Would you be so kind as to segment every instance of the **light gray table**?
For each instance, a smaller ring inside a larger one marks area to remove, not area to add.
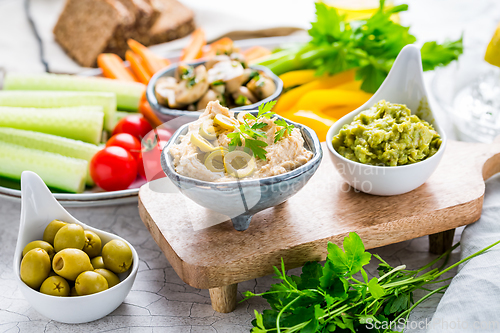
[[[140,259],[139,272],[131,292],[120,307],[107,317],[88,324],[69,325],[51,321],[36,312],[26,301],[18,288],[13,276],[12,261],[17,236],[20,213],[20,203],[11,199],[0,198],[0,332],[101,332],[105,331],[122,332],[225,332],[230,333],[249,332],[254,315],[253,310],[261,311],[266,308],[266,302],[259,297],[239,304],[234,312],[227,314],[216,313],[211,307],[208,290],[197,289],[187,285],[179,278],[162,253],[139,218],[137,205],[132,204],[119,206],[84,208],[68,208],[69,212],[82,222],[119,235],[127,239],[137,249]],[[436,257],[429,253],[427,237],[416,239],[373,250],[394,266],[405,263],[411,268],[418,268]],[[241,292],[249,290],[260,292],[266,291],[275,280],[269,276],[238,284],[239,299],[243,299]],[[415,318],[426,318],[432,315],[439,297],[427,301],[414,314]],[[376,274],[376,263],[369,266],[369,273]],[[459,257],[456,250],[452,258],[453,263]],[[300,276],[300,269],[294,269],[292,273]],[[461,229],[454,236],[458,242]]]

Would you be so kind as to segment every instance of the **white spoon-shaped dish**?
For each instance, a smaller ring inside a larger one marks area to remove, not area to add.
[[[443,155],[447,143],[446,135],[437,122],[430,107],[424,83],[420,50],[413,45],[407,45],[402,49],[386,79],[374,95],[365,104],[341,118],[330,128],[327,134],[326,141],[333,163],[338,171],[348,184],[360,191],[371,194],[386,196],[402,194],[413,190],[422,185],[436,169]],[[431,124],[441,137],[442,143],[436,154],[420,162],[402,166],[373,166],[352,161],[341,156],[332,146],[332,138],[339,133],[340,129],[346,124],[350,124],[355,116],[362,111],[367,110],[380,100],[385,100],[392,103],[405,104],[412,112]]]
[[[39,176],[31,171],[24,171],[21,177],[22,206],[19,233],[13,263],[13,270],[20,289],[27,301],[41,314],[55,321],[66,323],[81,323],[93,321],[103,317],[115,310],[123,301],[130,291],[138,272],[139,260],[138,254],[132,245],[124,239],[116,235],[93,228],[79,221],[69,214],[57,201]],[[84,228],[95,232],[101,239],[103,245],[114,239],[120,239],[127,243],[133,254],[133,263],[129,271],[119,275],[121,282],[117,285],[107,290],[91,295],[75,297],[59,297],[43,294],[27,286],[20,278],[20,265],[24,248],[30,241],[41,240],[46,226],[54,219],[58,219],[67,222],[79,224]]]

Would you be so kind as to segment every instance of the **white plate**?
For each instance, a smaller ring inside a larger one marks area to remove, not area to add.
[[[119,191],[107,192],[97,192],[91,189],[79,194],[63,193],[54,193],[54,197],[65,207],[86,207],[124,204],[137,202],[137,197],[141,184],[137,184],[138,187]],[[271,48],[281,47],[287,44],[291,44],[301,42],[307,42],[308,36],[286,36],[284,37],[275,37],[251,39],[235,41],[236,46],[243,49],[258,45],[265,46]],[[0,186],[0,197],[8,197],[20,200],[21,195],[21,191],[17,189]],[[164,57],[176,63],[182,51],[178,50],[169,52]],[[91,69],[78,74],[84,76],[101,76],[102,72],[100,69]]]

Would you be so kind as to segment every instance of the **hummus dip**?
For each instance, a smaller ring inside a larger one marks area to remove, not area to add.
[[[392,166],[411,164],[421,161],[435,154],[441,145],[441,139],[439,135],[429,123],[412,114],[406,105],[395,104],[382,100],[369,109],[361,112],[355,116],[351,124],[344,125],[336,136],[332,140],[332,146],[342,156],[353,161],[369,165]]]
[[[253,179],[263,178],[282,174],[290,171],[308,162],[312,158],[313,153],[304,148],[304,140],[299,129],[295,128],[274,143],[275,133],[282,128],[274,123],[275,119],[259,118],[259,122],[268,124],[260,129],[267,136],[258,139],[267,142],[265,160],[254,156],[249,149],[244,148],[244,137],[242,137],[243,147],[229,147],[231,140],[227,135],[236,132],[242,121],[242,117],[234,118],[234,112],[220,105],[218,101],[209,102],[204,112],[197,121],[190,124],[188,133],[181,137],[179,143],[172,145],[169,151],[172,158],[176,173],[203,181],[218,182],[236,181],[238,178]],[[246,156],[248,159],[233,159],[235,163],[227,161],[230,152]],[[246,170],[236,174],[227,171],[235,169]],[[247,123],[252,126],[256,121],[247,118]],[[228,122],[221,125],[218,119],[224,119]],[[228,163],[233,163],[229,167]]]

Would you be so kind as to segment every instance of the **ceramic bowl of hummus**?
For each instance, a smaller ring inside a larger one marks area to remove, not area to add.
[[[412,45],[408,45],[400,52],[389,74],[377,92],[364,105],[341,118],[330,128],[326,140],[330,152],[330,156],[337,170],[350,186],[365,193],[384,196],[397,195],[409,192],[424,184],[436,169],[444,153],[446,145],[446,135],[437,122],[430,107],[423,79],[422,63],[419,49]]]
[[[315,132],[306,126],[292,122],[276,115],[255,119],[258,115],[258,111],[233,111],[221,106],[218,102],[210,102],[198,120],[180,127],[164,148],[162,154],[162,167],[167,176],[184,195],[203,207],[224,215],[231,219],[236,230],[247,230],[253,215],[265,209],[281,204],[300,190],[309,180],[318,168],[322,158],[322,151],[319,140]],[[258,149],[254,151],[255,145],[248,145],[244,135],[241,146],[231,144],[239,128],[244,122],[258,131],[261,142],[258,147],[264,148],[265,153]]]
[[[150,105],[160,119],[165,122],[180,116],[199,117],[209,101],[219,100],[225,106],[235,110],[255,110],[259,105],[279,98],[283,89],[283,83],[281,79],[266,67],[257,65],[248,65],[239,53],[234,53],[230,56],[226,55],[220,55],[206,61],[204,60],[195,62],[174,64],[155,74],[149,82],[146,91],[146,97]]]

